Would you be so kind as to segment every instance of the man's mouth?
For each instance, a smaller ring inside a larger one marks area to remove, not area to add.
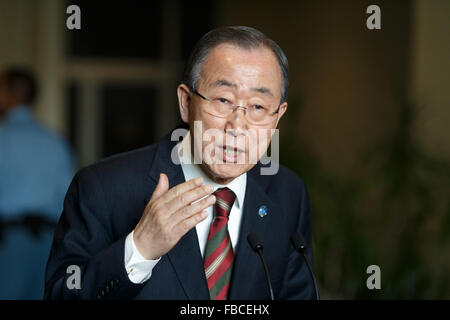
[[[245,152],[243,149],[231,146],[226,146],[221,145],[223,146],[217,146],[218,150],[222,150],[222,160],[226,162],[227,163],[236,163],[241,155]]]
[[[245,151],[241,149],[236,147],[227,146],[223,146],[221,147],[227,155],[232,155],[230,156],[238,155],[244,152]]]

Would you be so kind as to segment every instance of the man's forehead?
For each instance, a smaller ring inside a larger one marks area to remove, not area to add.
[[[222,62],[232,61],[231,56],[236,59],[237,58],[243,58],[241,59],[249,58],[253,58],[257,57],[265,56],[267,60],[277,63],[277,60],[275,55],[271,49],[263,45],[252,47],[248,47],[248,48],[228,43],[222,43],[212,48],[208,54],[205,58],[205,63],[209,60],[219,60],[217,62]]]
[[[274,79],[278,78],[281,85],[281,70],[274,54],[270,49],[262,46],[256,48],[248,49],[228,44],[221,44],[212,49],[206,58],[201,70],[201,81],[209,87],[222,87],[237,88],[243,83],[239,83],[239,79],[233,79],[233,76],[238,75],[245,79],[254,78],[267,78],[267,84],[256,84],[251,86],[253,90],[264,94],[271,93],[269,87],[273,85]],[[235,71],[239,68],[238,72]]]

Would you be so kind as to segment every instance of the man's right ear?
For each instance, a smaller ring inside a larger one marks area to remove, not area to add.
[[[178,103],[179,105],[180,115],[184,123],[189,123],[189,113],[191,100],[191,96],[189,88],[184,84],[180,84],[177,88]]]

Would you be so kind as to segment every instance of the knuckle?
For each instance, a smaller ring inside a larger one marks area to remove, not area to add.
[[[208,193],[205,189],[201,187],[202,188],[198,188],[196,191],[196,195],[198,199],[199,198],[208,194]]]
[[[181,188],[177,188],[173,191],[175,191],[174,194],[175,192],[175,197],[177,197],[177,198],[181,196],[182,195],[182,191]]]
[[[187,232],[190,228],[190,226],[191,224],[189,219],[186,219],[183,223],[183,225],[182,226],[184,231]]]
[[[181,194],[179,197],[180,202],[184,204],[186,204],[188,201],[186,194]]]
[[[211,190],[209,185],[202,185],[200,189],[199,187],[199,192],[202,193],[209,193]]]
[[[166,210],[166,208],[164,204],[158,204],[154,206],[154,213],[155,217],[159,218],[160,219],[163,215]]]
[[[179,213],[180,213],[180,217],[184,219],[185,218],[189,215],[189,211],[191,210],[189,210],[191,206],[187,207],[185,207],[181,209]]]
[[[204,193],[203,192],[201,187],[195,189],[190,192],[190,196],[192,199],[192,201],[198,200],[201,196],[203,196]]]
[[[202,220],[203,219],[202,214],[202,213],[198,214],[196,216],[196,221],[198,222]]]

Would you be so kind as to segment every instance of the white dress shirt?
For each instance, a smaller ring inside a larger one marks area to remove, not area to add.
[[[229,216],[228,228],[232,247],[235,248],[237,244],[243,209],[246,188],[247,176],[246,172],[235,178],[233,181],[226,185],[217,184],[208,177],[199,166],[192,161],[190,135],[189,131],[182,141],[177,145],[179,158],[181,163],[181,167],[186,181],[199,177],[203,178],[204,184],[210,184],[214,186],[214,191],[220,188],[227,187],[235,193],[236,197]],[[125,243],[125,266],[130,280],[134,283],[142,283],[146,281],[151,277],[152,271],[161,258],[154,260],[146,260],[138,251],[133,240],[133,236],[134,230],[127,237]],[[196,229],[199,243],[199,247],[202,257],[206,246],[209,230],[213,217],[213,205],[205,209],[208,213],[208,217],[196,225]]]

